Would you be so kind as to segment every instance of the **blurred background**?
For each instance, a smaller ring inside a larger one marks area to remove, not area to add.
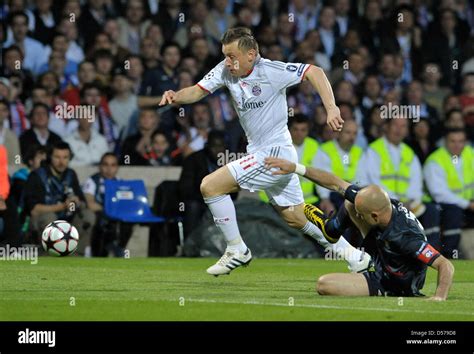
[[[371,183],[381,184],[393,198],[401,200],[422,222],[429,241],[449,258],[474,258],[474,155],[472,149],[474,118],[474,0],[359,0],[294,0],[284,1],[244,0],[167,0],[7,0],[1,7],[0,43],[2,48],[0,79],[0,242],[14,245],[38,244],[43,226],[56,219],[66,219],[80,228],[82,246],[77,254],[87,256],[220,256],[225,246],[202,199],[199,186],[204,176],[245,153],[246,140],[226,89],[222,89],[192,105],[157,107],[163,91],[180,89],[195,84],[222,60],[220,37],[229,27],[240,26],[251,28],[259,44],[261,57],[284,62],[309,63],[323,68],[331,82],[345,124],[343,132],[334,134],[326,123],[326,113],[318,95],[307,81],[287,90],[290,131],[301,163],[330,171],[351,182],[363,185]],[[323,249],[286,226],[267,203],[265,194],[257,192],[233,194],[242,235],[257,257],[324,257]],[[163,219],[145,219],[138,208],[125,205],[122,213],[113,214],[109,207],[105,180],[143,180],[151,212]],[[306,202],[318,205],[328,214],[340,207],[341,198],[302,179]],[[49,167],[59,168],[54,151],[64,150],[64,141],[71,151],[65,168],[71,172],[55,175]],[[56,205],[77,200],[77,212],[60,207],[39,213],[37,205]],[[366,247],[358,233],[344,235],[356,246]]]

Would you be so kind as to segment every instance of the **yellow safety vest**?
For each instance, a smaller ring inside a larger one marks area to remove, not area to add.
[[[315,139],[309,137],[305,137],[303,144],[303,150],[302,159],[298,162],[308,167],[311,167],[314,157],[317,153],[319,145]],[[317,203],[319,200],[318,196],[316,195],[314,183],[303,177],[299,176],[304,199],[305,203],[312,204]],[[264,191],[260,191],[259,196],[262,201],[266,202],[270,201]]]
[[[353,182],[355,179],[358,163],[363,153],[363,149],[358,146],[354,145],[350,148],[349,154],[341,158],[339,151],[334,140],[325,143],[321,145],[321,149],[328,155],[331,161],[331,170],[333,174],[343,179],[348,182]],[[343,163],[343,159],[348,159],[347,163]]]
[[[411,165],[415,155],[414,151],[405,143],[401,143],[401,158],[398,170],[396,170],[392,161],[390,155],[386,142],[383,138],[379,138],[370,144],[369,147],[373,149],[380,157],[380,173],[381,183],[384,187],[386,189],[395,194],[397,194],[400,199],[403,202],[408,200],[407,193],[409,186]],[[368,165],[367,168],[371,168]]]
[[[460,197],[466,200],[470,200],[474,199],[474,151],[470,146],[466,145],[462,152],[460,157],[462,160],[462,181],[454,164],[454,157],[447,151],[445,147],[440,147],[431,154],[428,157],[425,163],[433,162],[438,164],[445,172],[447,185],[451,191]]]

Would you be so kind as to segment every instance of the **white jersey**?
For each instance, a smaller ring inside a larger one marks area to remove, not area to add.
[[[211,93],[224,86],[228,88],[232,98],[232,102],[248,140],[247,152],[251,153],[270,146],[292,145],[292,140],[287,126],[288,112],[286,93],[287,88],[301,82],[310,65],[298,63],[285,63],[266,59],[258,57],[250,74],[244,77],[233,77],[226,68],[223,60],[204,77],[197,85],[203,89]]]

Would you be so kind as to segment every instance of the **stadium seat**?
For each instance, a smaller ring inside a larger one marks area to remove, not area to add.
[[[116,220],[133,223],[158,223],[165,222],[165,218],[153,214],[148,203],[148,199],[144,182],[141,180],[105,180],[105,214],[109,217]]]

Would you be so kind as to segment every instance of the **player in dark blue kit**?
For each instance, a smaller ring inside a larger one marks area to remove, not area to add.
[[[282,159],[266,158],[267,168],[273,168],[273,174],[283,174],[295,172],[324,187],[339,192],[345,196],[346,202],[333,217],[328,220],[319,209],[311,205],[305,205],[305,216],[318,226],[329,242],[336,242],[345,229],[352,226],[357,227],[364,237],[371,235],[375,238],[376,250],[372,255],[374,262],[374,270],[361,273],[332,273],[321,276],[318,281],[317,290],[320,295],[369,296],[419,296],[425,281],[427,266],[430,266],[438,271],[438,284],[435,294],[430,300],[441,301],[446,300],[452,281],[454,270],[453,264],[428,243],[422,226],[413,214],[404,207],[402,203],[390,199],[387,193],[378,186],[372,185],[362,188],[348,183],[328,172],[295,164]]]

